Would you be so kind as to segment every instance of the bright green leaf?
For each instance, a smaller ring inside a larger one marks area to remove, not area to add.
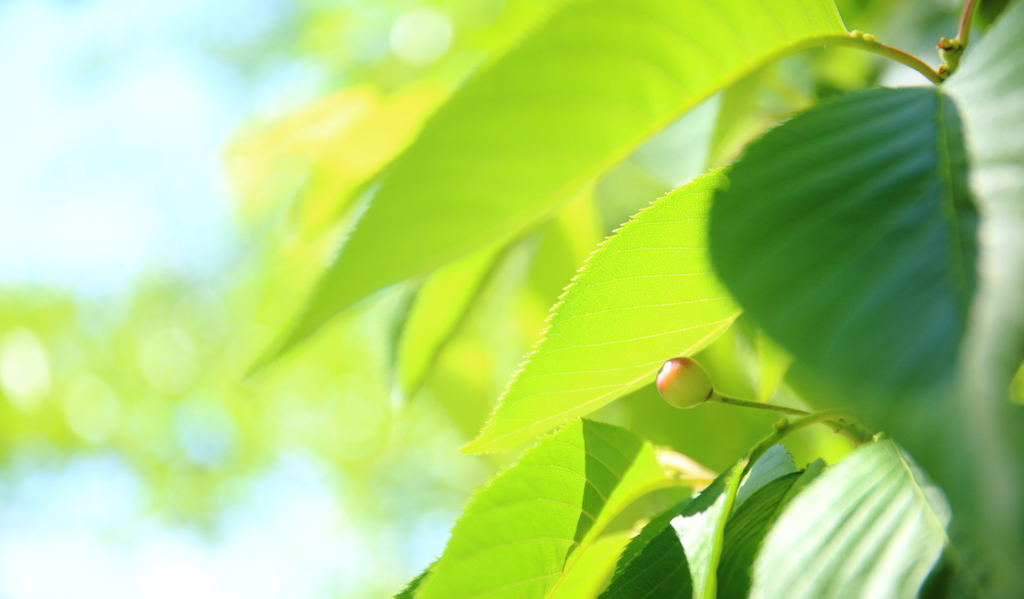
[[[554,595],[565,572],[571,572],[613,517],[638,497],[657,489],[674,485],[657,461],[652,447],[620,427],[579,419],[566,425],[556,435],[544,438],[515,465],[493,480],[475,496],[457,523],[446,548],[417,593],[420,599],[457,599],[486,595],[494,599],[527,597],[544,598]]]
[[[965,326],[976,277],[976,242],[978,215],[966,187],[967,169],[957,113],[952,101],[935,88],[874,89],[827,102],[793,118],[750,145],[728,174],[729,183],[716,193],[710,221],[710,250],[718,274],[742,306],[774,340],[824,378],[864,392],[866,399],[929,388],[949,378]]]
[[[557,588],[553,592],[548,599],[592,599],[598,596],[614,569],[617,561],[631,538],[631,532],[627,530],[614,533],[602,537],[582,553],[572,569],[566,572]]]
[[[515,49],[478,71],[425,125],[420,135],[383,177],[371,203],[291,330],[261,363],[265,363],[310,335],[340,310],[393,283],[421,275],[488,244],[510,240],[544,220],[589,181],[622,159],[685,111],[751,71],[786,54],[822,44],[846,32],[832,0],[704,0],[700,2],[666,2],[662,0],[585,0],[569,4]]]
[[[755,563],[752,599],[913,598],[943,549],[949,513],[940,491],[928,483],[913,462],[890,440],[861,447],[816,479],[787,506],[767,536]]]
[[[662,362],[679,355],[692,355],[724,331],[740,313],[713,274],[706,251],[706,218],[712,193],[723,177],[716,173],[700,178],[660,199],[606,240],[586,263],[553,311],[545,336],[510,385],[489,424],[463,451],[490,452],[507,450],[560,423],[603,406],[627,392],[651,381]]]

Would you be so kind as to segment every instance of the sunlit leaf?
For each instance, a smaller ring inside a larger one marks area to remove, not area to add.
[[[337,312],[385,286],[423,274],[487,244],[513,238],[546,219],[586,183],[627,156],[644,141],[699,102],[754,69],[785,54],[825,43],[828,37],[846,34],[832,0],[708,0],[704,2],[664,2],[660,0],[585,0],[567,5],[518,47],[479,71],[428,122],[419,137],[384,176],[371,204],[314,293],[308,307],[266,361],[307,337]]]
[[[543,439],[515,465],[497,477],[476,495],[456,525],[446,549],[417,593],[420,599],[458,599],[485,595],[496,598],[549,597],[559,588],[562,575],[577,565],[613,517],[635,499],[651,491],[677,484],[667,477],[650,446],[620,427],[579,419],[563,427],[557,434]]]
[[[617,561],[631,538],[631,531],[621,531],[601,537],[582,554],[572,569],[565,574],[548,599],[592,599],[598,596],[614,569]]]
[[[583,415],[650,381],[663,362],[675,356],[694,354],[729,326],[740,313],[711,270],[706,248],[706,218],[712,193],[723,177],[716,173],[700,178],[657,201],[609,238],[586,263],[551,314],[549,330],[510,385],[490,422],[464,451],[487,452],[507,450],[572,417]]]
[[[765,539],[754,568],[753,599],[817,599],[867,597],[874,599],[913,598],[942,550],[949,513],[940,491],[929,484],[908,457],[890,440],[861,447],[816,479],[787,506]]]
[[[302,200],[301,217],[305,225],[315,228],[327,223],[348,205],[358,191],[411,142],[423,120],[445,96],[445,89],[436,85],[418,85],[390,97],[384,97],[371,86],[359,86],[333,94],[262,130],[244,135],[232,145],[229,151],[229,170],[247,208],[254,210],[264,209],[270,198],[264,197],[269,179],[289,163],[302,172],[307,182]]]

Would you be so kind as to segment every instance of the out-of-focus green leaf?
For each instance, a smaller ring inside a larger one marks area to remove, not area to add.
[[[268,183],[288,163],[305,173],[305,187],[297,213],[302,225],[315,231],[333,222],[367,184],[399,153],[410,144],[425,117],[446,97],[447,90],[438,85],[420,84],[389,97],[383,97],[373,86],[357,86],[328,96],[260,131],[246,134],[232,144],[229,150],[229,172],[247,211],[263,211],[273,205],[274,197],[267,197]]]
[[[651,491],[675,485],[660,466],[650,445],[620,427],[579,419],[563,427],[556,435],[544,439],[515,465],[492,481],[473,499],[457,523],[446,548],[417,593],[420,599],[457,599],[486,595],[494,598],[549,597],[557,590],[564,574],[572,570],[614,516],[635,499]]]
[[[755,141],[728,173],[729,184],[717,191],[710,221],[710,250],[717,272],[744,309],[781,345],[824,377],[866,393],[869,398],[928,388],[949,378],[965,326],[976,277],[977,211],[968,193],[966,160],[957,113],[952,101],[934,88],[875,89],[828,102],[801,114]]]
[[[565,574],[560,584],[549,597],[549,599],[593,599],[598,596],[614,569],[617,561],[631,538],[631,531],[621,531],[604,536],[599,539],[585,551],[581,555],[574,567]]]
[[[731,162],[746,143],[766,129],[775,119],[770,118],[759,105],[759,97],[764,94],[763,87],[776,75],[777,64],[763,67],[749,74],[721,92],[720,108],[707,159],[707,167],[719,167]]]
[[[693,355],[728,327],[740,312],[713,274],[706,251],[706,218],[712,193],[723,178],[718,172],[700,178],[660,199],[610,237],[589,259],[554,309],[545,336],[511,383],[492,418],[477,438],[463,449],[470,452],[490,452],[508,450],[567,419],[589,412],[650,381],[663,362],[678,355]]]
[[[948,509],[940,491],[925,480],[921,472],[892,441],[882,441],[861,447],[815,480],[788,505],[768,534],[755,564],[753,589],[750,595],[752,599],[914,598],[946,542],[945,528],[949,519]]]
[[[752,566],[766,534],[778,515],[780,506],[784,504],[789,493],[802,475],[794,471],[777,478],[760,487],[749,496],[749,500],[737,506],[735,512],[726,523],[722,555],[718,565],[717,576],[719,584],[717,598],[722,599],[747,599],[750,590]]]
[[[729,522],[735,513],[733,507],[737,496],[746,485],[753,484],[758,487],[745,504],[752,502],[758,506],[765,487],[770,487],[777,479],[769,479],[773,472],[790,479],[790,484],[799,478],[791,469],[787,472],[778,464],[793,460],[780,445],[758,460],[750,471],[759,473],[757,477],[748,475],[741,486],[738,478],[742,470],[742,462],[730,468],[699,494],[683,501],[653,518],[623,551],[612,580],[600,599],[632,599],[636,597],[655,597],[667,599],[685,599],[713,597],[717,594],[717,574],[722,556],[733,555],[724,547],[729,538]],[[787,484],[783,493],[790,488]]]
[[[594,177],[627,156],[645,140],[711,94],[762,65],[791,52],[825,43],[846,32],[832,0],[708,0],[704,2],[664,2],[660,0],[586,0],[568,4],[518,47],[479,71],[428,121],[420,135],[384,176],[374,198],[295,324],[261,362],[266,363],[311,334],[337,312],[385,286],[429,272],[485,245],[511,239],[542,221]]]
[[[407,396],[412,397],[421,385],[439,351],[455,330],[494,264],[499,248],[487,247],[447,265],[430,276],[417,293],[403,327],[397,346],[396,368],[399,383]]]
[[[947,91],[955,100],[963,116],[971,172],[969,182],[983,216],[979,271],[979,286],[961,356],[958,392],[940,424],[945,430],[921,434],[907,447],[948,493],[959,523],[956,537],[972,536],[972,553],[984,553],[989,565],[992,597],[1024,597],[1024,514],[1020,507],[1024,498],[1024,407],[1008,403],[1008,388],[1024,354],[1024,311],[1020,300],[1024,295],[1024,33],[1024,1],[1011,4],[984,38],[970,47],[958,71],[948,80]],[[956,452],[942,447],[956,440]]]
[[[596,183],[595,196],[601,209],[602,223],[606,234],[616,230],[657,197],[684,184],[707,171],[708,156],[721,101],[721,94],[716,94],[697,106],[649,140],[626,160],[615,166]]]
[[[758,328],[755,334],[755,345],[758,361],[758,376],[757,399],[762,402],[770,401],[784,378],[792,362],[792,357],[787,353]]]

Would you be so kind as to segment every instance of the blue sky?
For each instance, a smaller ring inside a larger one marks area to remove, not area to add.
[[[240,124],[255,113],[273,113],[316,92],[317,75],[299,63],[267,63],[252,76],[214,54],[215,47],[238,47],[269,32],[291,9],[281,0],[131,0],[0,0],[0,284],[22,282],[57,284],[90,294],[106,294],[124,288],[137,274],[150,269],[167,267],[195,272],[217,267],[229,259],[234,242],[229,192],[222,169],[223,146]]]

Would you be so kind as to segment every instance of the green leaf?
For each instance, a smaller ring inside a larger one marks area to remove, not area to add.
[[[970,186],[983,215],[979,287],[962,353],[956,395],[941,424],[944,430],[921,435],[909,449],[946,489],[958,519],[964,519],[957,536],[970,537],[971,553],[985,553],[993,597],[1024,597],[1024,512],[1020,509],[1024,496],[1024,407],[1009,404],[1007,390],[1024,354],[1024,310],[1020,307],[1024,291],[1024,65],[1024,1],[1011,4],[984,38],[971,45],[957,73],[948,81],[947,90],[961,110],[971,167]],[[943,448],[956,441],[954,451]]]
[[[686,553],[694,586],[694,599],[715,599],[717,595],[717,570],[723,550],[726,523],[732,512],[740,486],[745,461],[740,461],[734,466],[729,474],[724,494],[716,502],[713,507],[701,514],[690,516],[682,516],[673,520],[673,526]]]
[[[791,478],[790,485],[800,477],[780,465],[792,460],[781,446],[775,446],[755,464],[741,486],[738,481],[744,462],[738,462],[699,494],[681,502],[652,519],[630,543],[623,553],[609,586],[600,599],[633,599],[637,597],[657,597],[661,599],[709,599],[716,596],[720,558],[738,559],[728,549],[730,519],[742,510],[758,509],[749,507],[733,510],[737,495],[745,485],[753,484],[758,488],[743,505],[759,505],[763,490],[770,487],[780,478],[772,479],[772,473],[781,474],[781,478]]]
[[[874,599],[914,598],[932,566],[941,553],[946,537],[945,528],[949,519],[948,509],[940,492],[926,481],[920,471],[892,441],[883,441],[861,447],[816,479],[787,506],[767,536],[755,563],[752,599],[817,599],[867,597]]]
[[[550,595],[548,599],[592,599],[598,596],[614,569],[617,561],[631,538],[631,532],[627,530],[609,534],[600,538],[584,552],[571,570],[567,571],[557,589]]]
[[[552,312],[545,336],[512,381],[490,422],[463,451],[488,452],[508,450],[561,422],[594,410],[651,381],[662,362],[679,355],[693,355],[725,330],[740,313],[713,274],[706,251],[706,218],[712,193],[723,177],[715,173],[700,178],[653,203],[603,243],[585,264]]]
[[[788,452],[785,447],[780,444],[772,447],[762,455],[751,469],[743,483],[737,496],[736,505],[740,506],[753,494],[769,483],[779,478],[796,472],[793,458]]]
[[[477,295],[484,280],[493,267],[498,251],[496,247],[487,247],[447,265],[430,276],[417,293],[403,327],[397,347],[396,369],[402,389],[409,397],[413,396],[421,385],[438,353],[461,321],[473,299]]]
[[[673,526],[675,518],[697,517],[715,508],[724,494],[730,469],[697,495],[686,499],[652,519],[629,544],[618,562],[612,581],[599,599],[630,599],[647,596],[663,599],[693,599],[693,583],[685,550]]]
[[[414,599],[416,596],[416,592],[422,582],[429,573],[430,569],[429,567],[425,569],[409,582],[405,588],[393,597],[393,599]]]
[[[542,222],[590,180],[631,154],[634,149],[696,104],[751,71],[786,54],[822,44],[846,32],[832,0],[707,0],[700,2],[665,2],[661,0],[585,0],[568,4],[514,50],[479,70],[426,123],[419,136],[386,173],[370,204],[293,327],[259,364],[265,364],[312,333],[339,311],[385,286],[430,272],[485,245],[507,241]]]
[[[781,348],[758,328],[755,333],[755,346],[758,359],[758,377],[757,400],[763,402],[769,402],[782,382],[792,362],[792,357]]]
[[[639,211],[650,204],[652,199],[664,195],[666,191],[674,189],[707,172],[708,156],[721,102],[722,93],[716,93],[650,139],[627,159],[612,168],[599,179],[595,187],[595,198],[599,203],[604,230],[609,232],[619,228]]]
[[[792,472],[775,479],[760,487],[749,496],[749,500],[738,506],[735,512],[726,523],[721,560],[718,565],[717,576],[719,581],[718,599],[747,599],[751,584],[751,571],[762,541],[777,517],[781,506],[785,503],[796,483],[804,476],[800,473]]]
[[[493,480],[474,497],[457,523],[446,548],[416,595],[421,599],[458,599],[486,595],[493,598],[551,597],[559,587],[561,579],[578,564],[613,517],[635,499],[651,491],[675,485],[662,470],[651,447],[620,427],[579,419],[566,425],[555,435],[543,439],[516,464]]]
[[[786,505],[801,491],[815,479],[822,474],[826,467],[825,462],[819,458],[807,465],[799,478],[790,489],[787,495],[782,501],[782,505]]]
[[[829,381],[863,392],[866,400],[930,388],[949,379],[965,327],[976,276],[977,211],[968,193],[966,159],[960,135],[960,124],[953,103],[936,88],[874,89],[824,103],[775,128],[750,146],[728,173],[729,184],[716,193],[710,221],[710,251],[718,274],[740,304],[774,340]]]

